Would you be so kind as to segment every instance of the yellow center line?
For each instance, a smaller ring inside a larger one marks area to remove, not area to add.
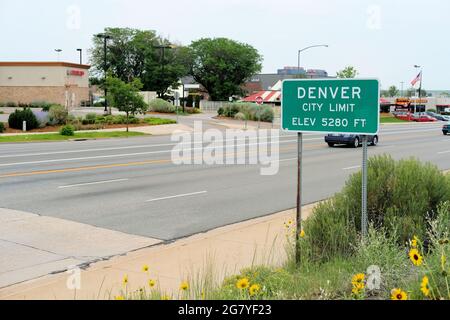
[[[173,162],[169,159],[163,159],[161,160],[154,160],[135,162],[102,165],[90,166],[72,168],[62,169],[48,170],[44,170],[25,172],[16,172],[0,175],[0,178],[4,178],[19,177],[28,176],[43,175],[61,173],[65,173],[87,171],[92,171],[102,169],[118,168],[122,167],[139,166],[155,164],[164,164]],[[279,148],[280,152],[285,151],[297,149],[295,145],[290,147]],[[304,149],[313,149],[313,147],[319,147],[324,146],[321,144],[314,145],[310,145]]]

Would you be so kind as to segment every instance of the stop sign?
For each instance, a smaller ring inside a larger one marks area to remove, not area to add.
[[[264,101],[262,97],[260,96],[258,96],[255,101],[257,101],[255,102],[259,105],[262,105]]]

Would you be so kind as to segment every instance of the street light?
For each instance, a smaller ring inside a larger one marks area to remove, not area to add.
[[[165,50],[168,49],[173,49],[177,47],[174,45],[153,45],[152,47],[155,49],[160,49],[161,51],[161,63],[162,67],[161,84],[161,91],[164,91],[163,84],[165,73]]]
[[[105,114],[108,114],[108,110],[107,93],[107,88],[106,84],[107,72],[108,67],[107,66],[107,43],[108,39],[111,39],[111,36],[107,34],[103,33],[101,34],[97,34],[96,37],[104,40],[104,85],[105,105]]]
[[[60,49],[55,49],[55,52],[57,52],[58,62],[60,61],[60,53],[64,50]]]
[[[329,46],[330,45],[323,44],[321,45],[315,45],[306,47],[298,51],[298,73],[300,76],[301,60],[301,53],[309,49],[319,47],[324,47],[328,48]]]
[[[301,189],[303,172],[302,171],[302,164],[303,142],[303,135],[300,131],[297,135],[298,136],[297,143],[298,161],[297,165],[298,169],[297,176],[298,181],[297,186],[298,186],[297,193],[297,204],[296,221],[297,231],[296,241],[298,242],[300,239],[300,230],[302,230],[302,194]],[[301,57],[301,53],[309,49],[319,47],[330,47],[327,45],[321,44],[323,45],[315,45],[306,47],[298,51],[298,73],[300,76]],[[300,260],[300,251],[296,248],[296,262],[298,263]]]
[[[82,49],[78,48],[80,49],[77,49],[77,50],[80,54],[80,65],[82,65]]]

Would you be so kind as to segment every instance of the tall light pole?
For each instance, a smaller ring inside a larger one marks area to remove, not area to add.
[[[303,135],[300,131],[298,134],[298,161],[297,165],[298,169],[297,177],[298,181],[297,186],[298,186],[297,191],[297,203],[296,222],[297,226],[296,239],[298,245],[301,237],[302,225],[302,165],[303,141]],[[298,53],[298,73],[300,76],[301,58],[301,53],[309,49],[319,47],[330,47],[327,45],[312,45],[314,46],[309,46],[299,50]],[[297,244],[296,255],[296,262],[299,263],[300,261],[300,252]]]
[[[161,51],[161,63],[162,67],[161,84],[161,93],[163,97],[164,95],[163,89],[164,91],[164,85],[165,69],[165,50],[168,49],[173,49],[176,47],[173,45],[153,45],[155,46],[151,46],[155,49],[160,49]]]
[[[60,53],[64,50],[60,49],[55,49],[55,51],[57,54],[58,63],[60,60]]]
[[[108,70],[107,61],[107,43],[108,39],[111,39],[111,36],[105,33],[101,34],[97,34],[96,37],[104,40],[104,85],[105,105],[105,111],[104,109],[105,114],[109,114],[108,110],[107,91],[106,81],[107,75],[107,68]]]
[[[299,50],[298,53],[298,73],[300,76],[301,64],[301,53],[309,49],[314,48],[320,47],[324,47],[328,48],[330,46],[328,45],[323,44],[321,45],[315,45],[309,46]]]
[[[79,52],[80,57],[79,62],[80,60],[80,65],[82,65],[82,49],[81,50],[80,48],[76,50]]]

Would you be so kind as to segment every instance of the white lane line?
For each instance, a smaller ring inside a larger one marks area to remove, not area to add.
[[[119,182],[127,181],[130,179],[115,179],[117,180],[112,180],[102,181],[87,183],[78,184],[62,186],[59,186],[58,189],[63,189],[79,187],[84,186],[96,185],[112,183]]]
[[[68,162],[88,160],[119,158],[134,156],[138,156],[156,154],[171,154],[173,150],[169,150],[153,151],[137,153],[119,154],[108,155],[100,156],[82,157],[78,158],[70,158],[56,159],[35,161],[10,163],[0,164],[0,167],[16,166],[21,165],[29,165],[36,164],[53,163]],[[199,150],[213,150],[217,147],[214,146],[210,147],[205,147],[201,147],[193,148],[187,148],[182,150],[185,152],[189,152]],[[236,144],[235,147],[252,146],[256,146],[264,144],[262,143],[254,143],[250,144]],[[280,142],[280,144],[285,144],[295,142],[298,140],[285,140]],[[321,140],[324,138],[315,138],[311,139],[306,139],[303,141],[310,141]]]
[[[196,192],[192,193],[184,194],[177,195],[165,197],[152,199],[145,201],[148,202],[153,202],[166,200],[178,198],[184,197],[188,197],[198,195],[205,194],[208,192],[206,191],[199,191],[201,192]]]
[[[445,154],[450,153],[450,150],[446,150],[448,151],[437,152],[439,153],[436,153],[440,155],[441,154]]]
[[[185,146],[189,146],[193,143],[182,143],[178,144],[174,143],[168,144],[143,145],[116,147],[107,148],[89,149],[73,150],[69,150],[49,152],[36,153],[18,154],[4,155],[0,155],[0,158],[26,157],[37,156],[52,155],[65,154],[78,153],[97,152],[106,151],[127,150],[132,149],[153,148],[162,147]],[[254,138],[246,139],[240,138],[239,139],[235,139],[221,140],[216,142],[219,143],[237,141],[237,142],[247,140],[251,141],[259,138]],[[292,138],[297,136],[295,135],[280,135],[279,137],[281,141],[285,138]],[[307,136],[313,136],[318,134],[311,134]],[[313,140],[315,139],[305,139],[305,141]],[[207,142],[203,142],[206,144]]]
[[[348,167],[341,169],[343,170],[347,170],[345,171],[349,170],[353,170],[361,168],[361,166],[359,165],[357,166]]]

